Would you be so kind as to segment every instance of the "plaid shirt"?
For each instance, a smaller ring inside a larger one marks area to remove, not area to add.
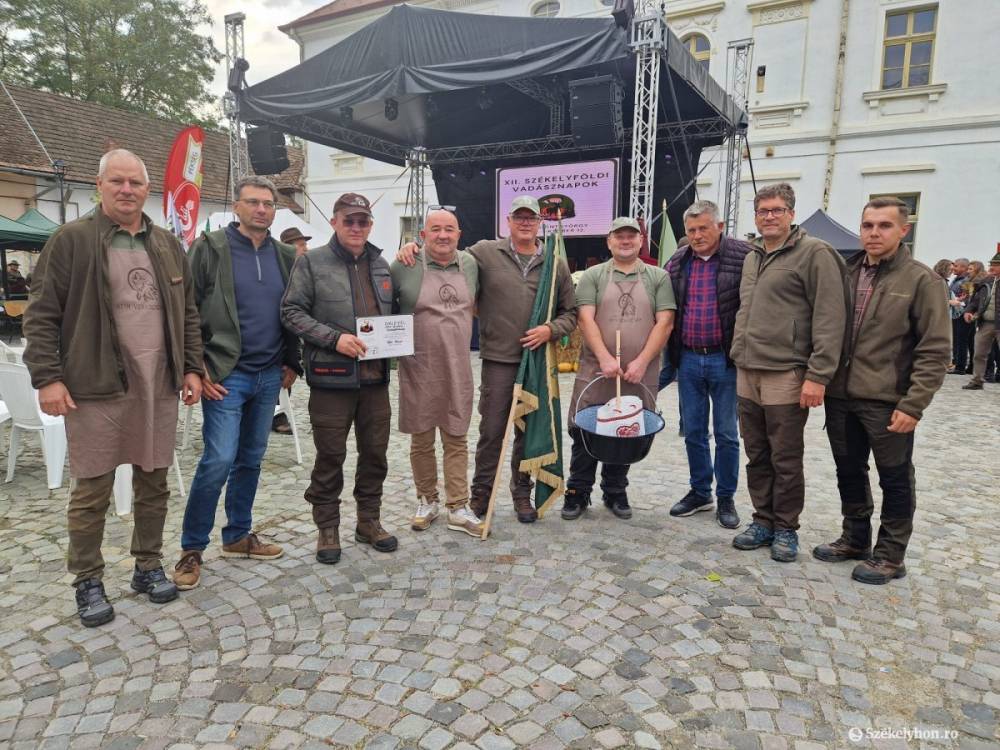
[[[875,287],[875,280],[879,265],[870,266],[865,259],[861,264],[854,294],[854,314],[852,332],[852,342],[856,341],[862,319]]]
[[[716,292],[716,282],[719,265],[718,253],[714,253],[706,262],[693,253],[690,261],[682,326],[682,344],[687,347],[712,347],[721,346],[723,342],[722,326],[718,311]]]

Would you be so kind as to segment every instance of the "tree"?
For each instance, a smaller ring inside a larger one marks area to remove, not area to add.
[[[23,84],[88,101],[184,122],[203,122],[216,100],[208,91],[215,67],[222,57],[210,38],[193,30],[212,21],[201,0],[11,0],[0,1],[0,64],[0,75]]]

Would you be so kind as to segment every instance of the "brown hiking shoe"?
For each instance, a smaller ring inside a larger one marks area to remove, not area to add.
[[[232,558],[246,558],[262,560],[271,560],[279,558],[283,555],[283,549],[277,545],[261,541],[257,535],[252,532],[235,543],[222,546],[222,556]]]
[[[840,562],[853,559],[860,560],[865,560],[869,558],[871,552],[870,548],[858,548],[851,546],[849,542],[842,537],[830,543],[819,545],[813,549],[812,554],[814,558],[826,562]]]
[[[338,527],[331,527],[318,529],[318,535],[316,557],[317,561],[324,564],[336,564],[341,559],[341,547],[339,537],[339,531]]]
[[[857,581],[868,584],[883,585],[894,579],[903,578],[907,572],[904,563],[896,563],[883,559],[871,559],[858,564],[852,572],[852,578]]]
[[[202,561],[201,552],[196,550],[182,551],[182,555],[177,563],[172,577],[175,585],[178,590],[189,590],[198,586],[200,582],[200,573]]]
[[[489,502],[488,497],[480,498],[472,497],[469,502],[469,506],[474,514],[479,518],[484,518],[487,512]]]
[[[375,549],[381,552],[392,552],[396,550],[398,546],[398,540],[382,528],[378,519],[373,520],[359,521],[356,527],[355,540],[358,542],[371,545]]]
[[[530,497],[514,497],[514,506],[517,519],[520,523],[534,523],[538,518],[537,511],[533,505]]]

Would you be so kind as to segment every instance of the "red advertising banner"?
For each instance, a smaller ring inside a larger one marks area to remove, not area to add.
[[[177,236],[186,250],[191,246],[196,234],[200,200],[200,190],[202,182],[202,154],[204,139],[204,132],[200,127],[192,126],[181,131],[176,138],[170,153],[165,172],[163,194],[164,201],[163,210],[168,228]]]

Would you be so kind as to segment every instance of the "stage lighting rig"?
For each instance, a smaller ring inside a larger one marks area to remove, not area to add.
[[[397,100],[390,98],[385,101],[384,114],[385,118],[389,121],[394,121],[398,118],[399,108]]]

